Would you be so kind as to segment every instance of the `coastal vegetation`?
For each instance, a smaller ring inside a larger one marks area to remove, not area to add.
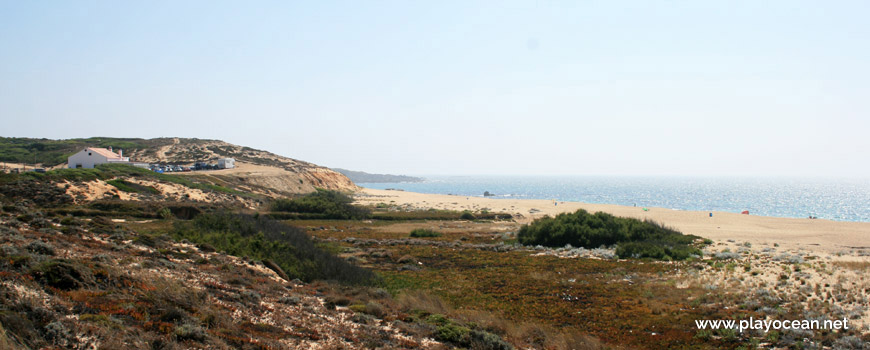
[[[376,210],[372,212],[372,219],[388,221],[425,220],[439,220],[443,221],[462,220],[510,220],[513,216],[508,213],[492,212],[472,214],[470,211],[463,211],[430,209],[428,210]]]
[[[615,225],[628,227],[609,248],[548,247],[517,244],[523,228],[514,221],[480,219],[462,220],[460,211],[448,212],[452,219],[424,220],[427,215],[448,215],[446,211],[401,209],[387,204],[374,212],[395,215],[392,219],[297,219],[277,221],[250,209],[152,201],[98,200],[72,207],[42,208],[3,194],[0,209],[0,271],[16,288],[0,287],[0,321],[10,342],[35,348],[56,346],[75,337],[80,329],[110,347],[112,339],[136,339],[139,348],[170,346],[197,348],[281,347],[281,342],[324,343],[338,339],[370,347],[423,348],[433,340],[454,347],[478,349],[602,349],[612,345],[634,348],[797,348],[820,344],[829,347],[862,342],[858,333],[821,333],[779,332],[775,335],[694,329],[694,319],[800,318],[807,309],[838,317],[859,317],[855,310],[862,302],[837,282],[845,269],[854,274],[866,270],[866,264],[839,265],[809,256],[787,255],[773,243],[760,247],[739,241],[727,247],[706,247],[708,259],[668,262],[613,259],[631,249],[662,250],[661,256],[679,260],[675,242],[693,246],[696,239],[651,223],[622,221],[597,214],[579,214],[552,227],[589,220],[588,227]],[[609,242],[610,235],[601,232],[585,237],[591,243]],[[38,293],[52,308],[16,293]],[[89,218],[68,215],[68,210],[87,211]],[[380,326],[402,333],[402,338],[392,338]],[[354,327],[335,327],[342,322],[353,322]],[[783,286],[802,290],[793,294]]]
[[[188,177],[169,174],[157,173],[153,171],[125,164],[102,164],[90,169],[59,169],[48,171],[44,173],[32,172],[27,172],[19,174],[11,173],[0,173],[0,183],[11,183],[21,181],[56,182],[68,181],[76,182],[102,180],[107,181],[120,178],[128,184],[131,182],[123,179],[139,179],[159,181],[181,185],[193,189],[218,192],[248,197],[252,197],[250,194],[207,182],[196,181]],[[149,190],[135,191],[125,191],[131,188],[128,186],[120,190],[127,192],[154,192]],[[109,183],[116,187],[121,182]]]
[[[525,245],[540,245],[548,247],[560,247],[568,245],[586,248],[592,248],[616,246],[616,254],[622,258],[648,258],[664,260],[684,260],[694,256],[698,257],[703,254],[694,244],[700,237],[684,234],[651,221],[643,221],[631,218],[621,218],[602,212],[591,214],[581,209],[573,213],[563,213],[553,217],[544,217],[522,227],[517,236],[518,241]]]
[[[343,193],[336,191],[321,189],[317,189],[316,192],[297,198],[291,199],[281,199],[275,200],[272,204],[272,210],[279,212],[283,212],[309,214],[316,214],[316,217],[327,219],[364,219],[370,217],[371,213],[368,209],[362,207],[351,205],[353,199]]]
[[[411,231],[409,236],[414,238],[433,237],[439,237],[443,235],[439,232],[433,230],[427,229],[418,228]]]
[[[84,347],[86,340],[95,348],[281,348],[293,343],[298,349],[338,343],[345,347],[402,348],[457,347],[475,349],[603,349],[611,346],[631,348],[848,348],[869,339],[858,331],[828,332],[773,331],[769,333],[697,330],[695,319],[745,319],[749,317],[787,319],[831,317],[861,320],[866,309],[866,262],[830,261],[806,251],[793,251],[774,242],[715,242],[684,234],[656,223],[582,211],[539,219],[524,225],[488,207],[454,206],[454,211],[392,201],[388,196],[370,198],[371,206],[358,206],[347,193],[326,190],[267,202],[264,194],[223,195],[254,186],[239,177],[240,188],[202,176],[161,174],[118,164],[87,168],[0,175],[0,301],[0,349]],[[207,190],[200,197],[233,198],[227,201],[168,200],[154,192],[183,187]],[[106,195],[84,199],[68,188],[85,181],[106,191]],[[514,209],[517,221],[527,219]]]
[[[355,266],[335,256],[327,250],[315,244],[304,231],[258,215],[231,214],[224,212],[199,215],[190,222],[177,222],[172,234],[175,239],[185,239],[198,244],[205,244],[231,255],[248,257],[262,261],[270,261],[277,265],[287,276],[305,281],[320,280],[333,280],[342,283],[367,285],[375,283],[378,279],[372,272]]]
[[[125,180],[120,179],[116,179],[107,181],[107,183],[115,187],[120,190],[125,192],[136,193],[141,193],[160,194],[159,190],[151,186],[145,186]]]
[[[138,139],[110,138],[97,137],[77,139],[57,140],[45,139],[0,137],[0,161],[7,162],[30,164],[41,164],[45,166],[53,166],[67,162],[67,157],[86,147],[96,147],[132,150],[147,148],[146,140]]]

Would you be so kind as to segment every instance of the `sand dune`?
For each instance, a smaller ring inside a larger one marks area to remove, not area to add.
[[[654,220],[689,234],[693,234],[718,241],[734,240],[738,242],[767,245],[779,244],[783,249],[803,249],[820,252],[835,253],[866,249],[870,253],[870,223],[860,222],[839,222],[821,219],[805,219],[766,217],[726,212],[714,212],[711,218],[709,212],[685,211],[651,207],[646,211],[639,207],[571,202],[560,202],[556,204],[551,200],[495,199],[447,195],[425,194],[411,192],[364,189],[358,195],[359,201],[366,204],[375,204],[381,202],[412,206],[418,208],[431,208],[457,210],[487,210],[521,215],[517,221],[523,223],[542,216],[575,211],[581,208],[591,212],[603,211],[618,216]]]

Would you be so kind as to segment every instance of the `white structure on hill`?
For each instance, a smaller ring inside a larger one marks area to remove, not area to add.
[[[234,168],[234,159],[232,158],[224,158],[218,160],[218,167],[222,169],[230,169]]]
[[[68,158],[68,168],[94,168],[96,165],[108,163],[129,163],[130,161],[129,157],[122,157],[122,149],[119,154],[114,152],[110,149],[102,148],[96,148],[88,147],[69,157]]]

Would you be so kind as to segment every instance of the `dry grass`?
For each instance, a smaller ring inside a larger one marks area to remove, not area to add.
[[[525,348],[561,350],[592,350],[605,349],[609,348],[596,338],[580,331],[570,329],[557,329],[552,327],[531,323],[525,323],[517,325],[515,324],[509,327],[507,337],[513,343]]]
[[[870,262],[866,261],[835,261],[830,264],[843,268],[858,271],[870,271]]]
[[[521,348],[548,349],[552,350],[589,349],[603,349],[607,348],[600,340],[583,332],[572,328],[558,329],[533,322],[517,323],[507,319],[501,315],[492,312],[470,309],[453,309],[439,298],[425,291],[416,290],[403,293],[397,298],[398,302],[406,311],[417,310],[424,311],[431,314],[442,314],[468,325],[474,325],[479,329],[495,334]]]
[[[420,310],[432,314],[448,314],[451,308],[447,305],[438,297],[424,291],[414,290],[412,291],[408,291],[398,296],[397,301],[400,306],[405,310]]]
[[[23,349],[19,346],[13,340],[9,339],[5,330],[0,323],[0,349],[5,349],[14,350]]]
[[[513,323],[500,316],[490,312],[470,309],[455,310],[452,314],[455,318],[466,323],[473,323],[487,331],[501,336],[505,336],[510,328],[511,328]]]

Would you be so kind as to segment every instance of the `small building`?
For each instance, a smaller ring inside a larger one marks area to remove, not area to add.
[[[119,153],[115,153],[112,149],[88,147],[69,157],[68,158],[68,168],[93,168],[97,165],[109,163],[129,163],[130,159],[122,156],[122,151]]]
[[[234,159],[232,158],[224,158],[218,160],[218,168],[223,169],[230,169],[234,168]]]

